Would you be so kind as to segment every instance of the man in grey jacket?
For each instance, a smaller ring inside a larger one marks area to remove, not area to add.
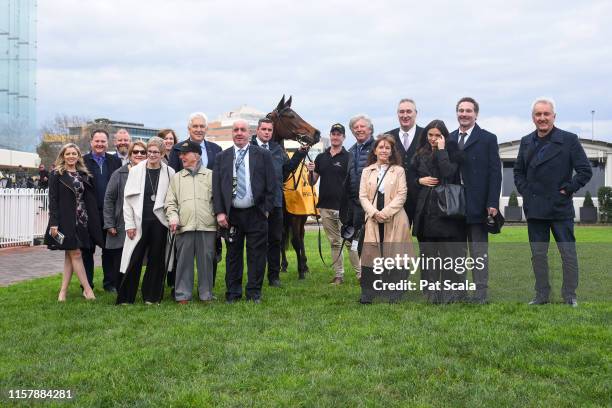
[[[172,178],[166,198],[165,207],[171,233],[176,233],[177,261],[175,287],[175,298],[178,303],[187,304],[191,300],[194,281],[194,256],[197,263],[198,279],[198,292],[200,300],[209,301],[213,299],[212,289],[213,285],[213,269],[215,254],[215,244],[217,224],[213,210],[212,195],[212,170],[202,166],[201,159],[202,149],[200,145],[188,139],[180,144],[173,149],[178,150],[183,169]]]

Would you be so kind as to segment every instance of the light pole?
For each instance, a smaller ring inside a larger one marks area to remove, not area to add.
[[[594,120],[595,110],[591,110],[592,120],[592,142],[594,139]]]

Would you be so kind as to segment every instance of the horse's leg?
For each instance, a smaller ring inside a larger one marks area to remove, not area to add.
[[[283,232],[281,240],[281,272],[287,272],[288,264],[286,254],[286,250],[288,246],[288,237],[290,233],[290,220],[291,216],[283,206]]]
[[[302,245],[300,241],[300,231],[299,227],[301,221],[299,216],[293,216],[291,222],[291,233],[292,235],[291,242],[296,254],[299,279],[304,279],[304,269],[302,251],[301,252]]]
[[[309,269],[307,263],[307,257],[305,249],[305,224],[307,220],[307,216],[303,216],[301,217],[300,218],[300,222],[299,226],[300,228],[299,232],[300,240],[300,246],[302,257],[303,266],[304,272],[309,272]]]
[[[286,237],[283,233],[283,236],[281,242],[281,272],[287,272],[288,263],[287,261],[285,248],[286,244]]]

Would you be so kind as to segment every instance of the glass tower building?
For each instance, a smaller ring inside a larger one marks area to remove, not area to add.
[[[36,119],[36,54],[37,50],[36,29],[36,14],[37,4],[36,0],[0,0],[0,148],[16,150],[33,151],[38,141]]]

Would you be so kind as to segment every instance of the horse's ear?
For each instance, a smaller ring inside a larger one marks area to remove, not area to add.
[[[283,95],[281,100],[279,102],[277,106],[276,110],[280,111],[283,107],[284,109],[285,101],[285,95]]]
[[[287,107],[291,107],[292,100],[292,96],[290,96],[285,105]]]

